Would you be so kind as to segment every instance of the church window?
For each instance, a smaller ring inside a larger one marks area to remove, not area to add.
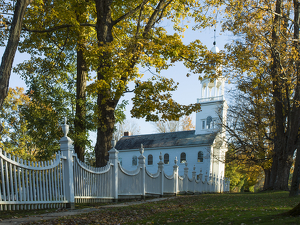
[[[211,127],[212,117],[210,116],[208,116],[206,120],[207,128],[207,129],[211,129]]]
[[[198,158],[197,162],[203,162],[203,153],[204,152],[200,151],[198,153]]]
[[[182,152],[180,156],[180,163],[186,163],[186,153]]]
[[[165,154],[164,155],[164,164],[169,164],[169,154],[167,153]]]
[[[137,164],[137,156],[133,156],[132,159],[132,166],[136,166]]]
[[[202,129],[205,129],[205,121],[203,119],[202,124]]]
[[[153,157],[150,153],[150,155],[148,155],[148,165],[153,165]]]

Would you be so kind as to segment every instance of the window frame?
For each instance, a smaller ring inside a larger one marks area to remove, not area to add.
[[[203,162],[204,158],[204,156],[203,151],[199,151],[197,155],[197,162],[199,163]],[[203,157],[198,157],[201,156]],[[201,160],[202,158],[202,162]],[[200,154],[200,155],[199,156],[199,154]]]
[[[169,157],[170,159],[170,157],[168,153],[165,153],[164,156],[164,164],[166,164],[166,165],[170,163]],[[166,162],[167,160],[167,164]]]
[[[153,165],[153,155],[151,154],[150,153],[147,157],[147,165]],[[151,164],[148,163],[151,162]],[[151,160],[151,161],[150,162],[150,160]]]
[[[185,152],[183,152],[180,154],[180,163],[186,163],[188,161],[186,160],[186,153]],[[183,154],[184,154],[184,157],[183,157]],[[184,158],[184,159],[183,159]]]

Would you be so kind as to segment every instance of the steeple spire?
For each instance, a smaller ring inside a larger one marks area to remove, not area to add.
[[[213,45],[216,46],[216,27],[214,30],[214,40]]]

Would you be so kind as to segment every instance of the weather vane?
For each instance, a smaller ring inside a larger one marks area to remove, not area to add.
[[[217,22],[218,10],[217,10],[215,18],[215,22],[214,35],[214,40],[213,45],[216,46],[216,30]]]

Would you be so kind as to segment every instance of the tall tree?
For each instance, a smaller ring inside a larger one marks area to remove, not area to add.
[[[239,80],[236,85],[237,90],[231,91],[232,100],[229,105],[227,113],[227,123],[221,125],[224,126],[227,132],[227,140],[230,151],[226,157],[226,161],[233,166],[237,164],[245,166],[244,171],[248,168],[259,168],[264,171],[265,182],[264,183],[264,190],[269,187],[270,174],[271,170],[273,149],[274,132],[274,107],[270,103],[271,99],[267,90],[271,88],[271,86],[264,78],[264,74],[262,74],[260,79],[247,77]]]
[[[74,74],[76,79],[75,92],[75,112],[73,117],[68,119],[74,122],[74,130],[73,134],[74,144],[74,149],[78,157],[82,161],[84,160],[85,146],[89,145],[88,134],[89,130],[95,128],[91,124],[91,118],[88,114],[90,97],[87,100],[86,91],[87,82],[89,79],[88,73],[89,69],[87,50],[90,44],[91,36],[96,33],[87,26],[81,26],[81,24],[88,24],[94,19],[89,8],[88,1],[57,1],[37,2],[31,6],[27,12],[24,29],[29,32],[22,44],[22,50],[31,54],[31,60],[20,65],[18,70],[27,81],[29,87],[33,81],[32,72],[43,79],[45,73],[56,73],[55,79],[61,83],[61,85],[66,85],[70,77]],[[49,64],[44,63],[45,59],[36,57],[37,52],[46,57]],[[39,70],[37,65],[43,65],[44,71]],[[65,107],[74,107],[69,105],[65,105]]]
[[[288,178],[294,152],[299,143],[298,133],[300,124],[300,118],[298,117],[300,108],[298,103],[300,99],[299,90],[299,75],[298,70],[299,52],[297,49],[299,42],[295,35],[299,32],[298,25],[298,19],[295,20],[297,4],[287,1],[282,0],[270,1],[247,1],[243,2],[232,0],[226,1],[227,7],[226,11],[228,20],[224,25],[224,29],[230,31],[234,34],[240,36],[233,43],[227,46],[228,53],[227,58],[227,71],[232,72],[237,76],[260,76],[263,70],[266,75],[265,78],[271,82],[273,88],[268,92],[272,97],[272,101],[269,103],[274,105],[274,145],[273,160],[270,181],[270,188],[278,190],[288,190]]]
[[[0,108],[2,108],[3,103],[6,96],[7,96],[10,76],[13,62],[20,38],[22,28],[22,24],[25,13],[27,6],[34,0],[17,0],[14,9],[8,10],[9,11],[13,11],[13,17],[11,23],[10,23],[9,19],[5,18],[6,17],[1,16],[1,25],[5,24],[3,25],[5,30],[9,22],[10,24],[9,34],[4,53],[3,54],[1,63],[0,68]],[[4,5],[8,2],[2,1],[0,3],[3,9],[11,6]]]
[[[171,35],[167,35],[165,30],[160,25],[163,18],[170,18],[176,23],[187,15],[189,8],[198,3],[191,1],[186,1],[184,5],[179,1],[166,0],[152,1],[143,0],[120,5],[118,2],[104,1],[95,1],[97,14],[97,39],[99,48],[101,52],[97,66],[97,83],[101,85],[96,91],[98,95],[97,104],[98,121],[97,140],[95,148],[96,158],[96,165],[103,166],[106,162],[115,123],[114,112],[116,106],[120,98],[126,90],[127,83],[137,77],[136,67],[140,62],[142,65],[153,66],[159,71],[168,67],[167,61],[169,58],[172,62],[183,59],[178,56],[185,56],[189,49],[184,46],[178,34]],[[200,109],[198,105],[182,106],[170,99],[170,94],[164,95],[158,94],[163,91],[174,91],[173,82],[174,81],[159,77],[153,78],[145,82],[136,81],[137,85],[135,92],[135,96],[133,100],[134,106],[131,112],[135,117],[144,117],[148,120],[157,120],[159,116],[151,114],[156,111],[163,113],[164,119],[175,119],[194,110]],[[117,36],[113,35],[113,30],[120,34],[129,30],[131,34],[124,36],[124,34]],[[112,66],[117,65],[123,69],[120,71]],[[114,10],[119,8],[122,5],[122,9],[115,13]],[[123,41],[122,47],[117,46]],[[119,57],[126,56],[126,59]],[[168,96],[169,100],[165,102]]]

